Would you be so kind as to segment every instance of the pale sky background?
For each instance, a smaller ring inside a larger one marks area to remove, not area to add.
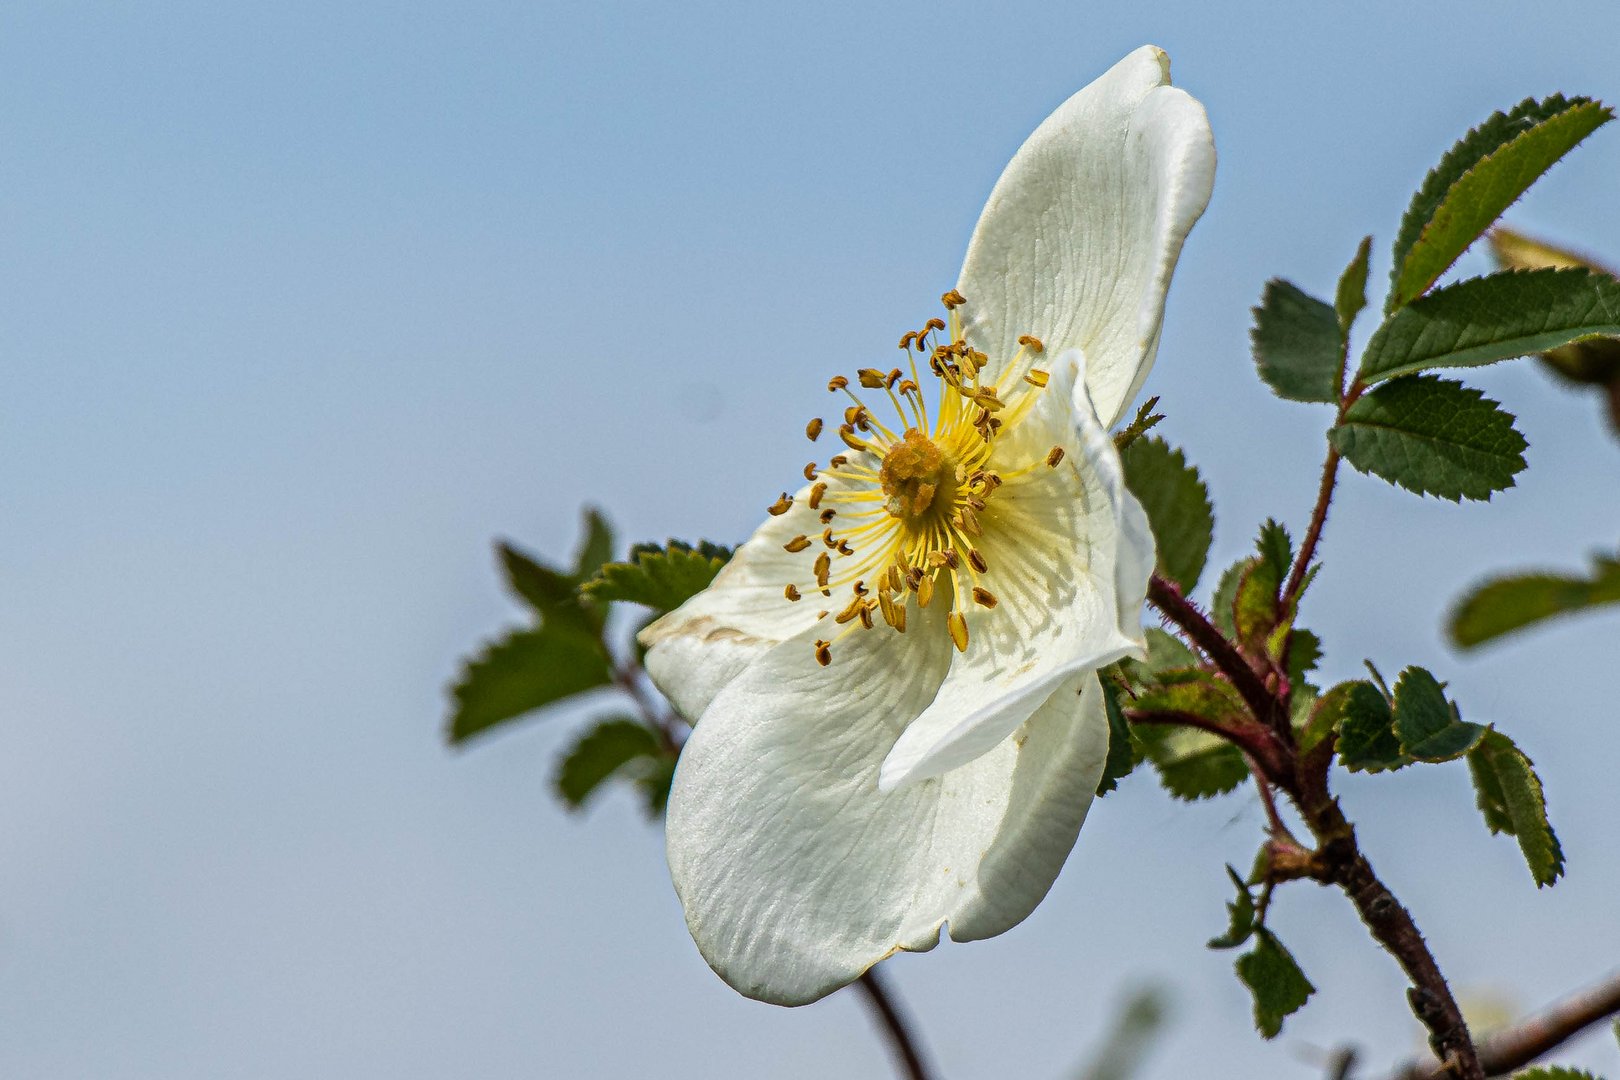
[[[1620,7],[1571,4],[418,4],[9,3],[0,14],[0,481],[0,1075],[10,1078],[889,1077],[866,1014],[849,994],[794,1012],[742,1000],[709,972],[686,935],[653,829],[623,793],[571,817],[547,793],[553,760],[588,710],[550,716],[458,755],[442,746],[443,689],[462,654],[518,616],[497,584],[488,544],[498,534],[565,555],[583,502],[606,506],[626,541],[672,535],[737,541],[803,464],[802,428],[830,374],[884,355],[953,282],[978,207],[1015,146],[1055,104],[1144,41],[1170,50],[1177,80],[1208,105],[1221,157],[1214,199],[1178,270],[1153,391],[1217,497],[1216,568],[1241,554],[1267,513],[1301,526],[1316,484],[1325,412],[1269,398],[1247,356],[1248,310],[1272,274],[1326,294],[1364,232],[1376,234],[1375,285],[1408,195],[1448,144],[1493,109],[1558,89],[1620,100]],[[1375,864],[1412,909],[1460,991],[1534,1007],[1620,966],[1620,810],[1612,686],[1620,616],[1589,617],[1465,659],[1449,653],[1438,632],[1442,606],[1484,570],[1528,563],[1574,565],[1617,537],[1616,458],[1592,399],[1560,391],[1523,363],[1469,376],[1522,416],[1532,469],[1492,506],[1425,502],[1353,473],[1344,484],[1305,621],[1327,641],[1327,678],[1355,677],[1362,657],[1433,665],[1472,719],[1500,723],[1538,762],[1569,861],[1568,880],[1538,893],[1512,841],[1486,834],[1461,764],[1340,782]],[[1176,805],[1143,772],[1097,806],[1056,889],[1033,917],[1006,937],[886,964],[945,1077],[1059,1077],[1095,1043],[1126,987],[1171,980],[1178,1009],[1153,1075],[1314,1077],[1324,1049],[1354,1040],[1381,1066],[1419,1045],[1399,974],[1338,895],[1300,884],[1281,892],[1273,919],[1320,992],[1273,1045],[1254,1036],[1230,955],[1202,948],[1225,925],[1223,861],[1246,865],[1260,837],[1250,790],[1210,804]],[[1599,133],[1511,215],[1519,225],[1620,258],[1620,126]],[[1573,1059],[1620,1074],[1620,1051],[1606,1031],[1578,1045]]]

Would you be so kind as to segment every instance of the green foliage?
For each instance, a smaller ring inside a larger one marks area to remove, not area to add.
[[[576,741],[560,761],[554,781],[555,790],[568,808],[577,810],[609,779],[619,775],[642,783],[652,777],[659,778],[653,787],[662,793],[646,792],[649,816],[661,813],[667,794],[667,775],[672,775],[674,755],[665,748],[657,732],[641,722],[628,718],[617,717],[598,722]]]
[[[1195,800],[1229,792],[1243,782],[1250,770],[1240,750],[1218,736],[1195,728],[1155,724],[1137,724],[1134,730],[1145,755],[1153,764],[1165,789],[1179,799]],[[1199,671],[1183,671],[1164,675],[1165,681],[1141,694],[1133,705],[1138,712],[1178,713],[1217,722],[1243,715],[1244,703],[1229,684]]]
[[[1285,528],[1269,518],[1262,527],[1257,542],[1258,557],[1250,561],[1240,580],[1232,605],[1235,631],[1240,640],[1251,646],[1263,641],[1278,624],[1279,595],[1292,561],[1292,542]]]
[[[1212,538],[1213,510],[1207,489],[1195,468],[1187,463],[1182,452],[1156,437],[1136,439],[1122,454],[1127,486],[1142,504],[1155,537],[1159,574],[1179,584],[1184,592],[1192,592],[1204,568]]]
[[[480,655],[466,663],[452,691],[453,705],[447,733],[450,743],[457,744],[532,711],[612,682],[612,676],[602,644],[596,637],[565,623],[546,623],[534,629],[513,632],[491,645]]]
[[[1120,780],[1133,771],[1139,760],[1136,743],[1120,701],[1121,689],[1115,681],[1105,674],[1100,681],[1110,730],[1109,747],[1101,778],[1096,789],[1096,795],[1103,796],[1116,789]]]
[[[585,535],[575,559],[574,579],[581,584],[593,577],[602,566],[612,560],[615,542],[614,534],[610,524],[598,510],[588,507],[585,512]]]
[[[1529,98],[1506,114],[1496,113],[1458,142],[1426,178],[1403,219],[1397,236],[1386,314],[1413,300],[1427,289],[1486,228],[1544,172],[1613,114],[1606,107],[1584,98],[1566,99],[1556,94],[1539,102]]]
[[[1576,385],[1593,385],[1606,387],[1620,378],[1620,337],[1597,337],[1538,354],[1546,366],[1562,379]],[[1492,253],[1501,269],[1528,270],[1547,268],[1583,268],[1614,277],[1614,271],[1577,252],[1555,246],[1509,229],[1498,226],[1489,232],[1488,237]]]
[[[1342,725],[1356,682],[1338,683],[1311,701],[1308,713],[1296,721],[1296,738],[1301,752],[1308,752],[1328,736],[1338,731]]]
[[[697,547],[672,539],[663,548],[645,543],[631,549],[629,562],[604,564],[595,577],[583,585],[584,592],[595,599],[634,602],[659,611],[671,611],[707,587],[731,556],[729,549],[702,541]]]
[[[1217,950],[1235,948],[1245,943],[1254,933],[1257,927],[1257,908],[1250,887],[1229,863],[1225,869],[1236,890],[1236,898],[1227,904],[1229,916],[1229,928],[1225,933],[1209,940],[1207,944],[1208,948]]]
[[[1549,886],[1563,874],[1563,856],[1561,847],[1548,819],[1542,785],[1530,759],[1505,735],[1492,729],[1488,731],[1468,755],[1468,762],[1477,797],[1477,803],[1491,832],[1516,836],[1537,886]]]
[[[1365,681],[1356,681],[1335,686],[1325,695],[1316,719],[1336,724],[1339,734],[1337,749],[1341,762],[1352,771],[1376,772],[1399,768],[1410,761],[1402,752],[1399,740],[1394,730],[1394,717],[1390,702],[1377,686]]]
[[[1311,631],[1302,629],[1293,629],[1286,670],[1291,686],[1297,690],[1305,685],[1308,673],[1315,668],[1322,655],[1322,645],[1319,637]]]
[[[1366,306],[1366,286],[1372,236],[1364,238],[1351,262],[1342,274],[1337,286],[1335,300],[1335,311],[1342,339],[1347,340],[1351,328],[1356,318]]]
[[[1281,397],[1295,401],[1335,403],[1339,400],[1344,341],[1336,308],[1308,295],[1287,281],[1275,278],[1266,285],[1261,304],[1253,309],[1254,323],[1251,332],[1251,346],[1261,378]]]
[[[1620,281],[1585,269],[1546,269],[1501,272],[1456,283],[1412,302],[1395,313],[1374,333],[1363,355],[1357,378],[1369,384],[1430,369],[1478,366],[1553,349],[1595,337],[1620,334]]]
[[[1234,611],[1240,587],[1253,566],[1260,561],[1251,557],[1233,564],[1223,574],[1212,597],[1209,612],[1212,622],[1228,637],[1234,636],[1236,632]]]
[[[1539,1066],[1524,1070],[1513,1074],[1513,1080],[1602,1080],[1596,1075],[1586,1071],[1557,1065],[1553,1066]]]
[[[1610,557],[1598,557],[1590,576],[1580,577],[1551,574],[1528,574],[1502,577],[1482,584],[1465,596],[1451,614],[1448,629],[1453,642],[1461,648],[1470,648],[1550,618],[1620,601],[1620,560]]]
[[[1112,1029],[1089,1063],[1077,1073],[1077,1080],[1130,1080],[1141,1075],[1144,1061],[1167,1023],[1169,1008],[1165,993],[1161,990],[1149,987],[1135,992],[1125,1002]]]
[[[1146,400],[1138,409],[1133,419],[1126,428],[1115,434],[1114,441],[1117,450],[1123,454],[1134,442],[1165,419],[1165,415],[1152,412],[1161,399],[1157,395]]]
[[[1486,730],[1483,726],[1462,721],[1455,705],[1445,697],[1442,685],[1425,669],[1413,666],[1402,671],[1394,690],[1393,726],[1404,754],[1415,760],[1434,763],[1454,760],[1466,753],[1480,741]]]
[[[1527,444],[1513,425],[1513,417],[1475,390],[1431,376],[1405,376],[1377,387],[1357,399],[1328,437],[1352,466],[1419,494],[1431,494],[1457,502],[1464,498],[1482,500],[1514,484],[1513,477],[1526,466],[1522,453]]]
[[[1315,990],[1290,953],[1268,929],[1257,928],[1255,949],[1240,957],[1235,964],[1238,975],[1253,995],[1255,1024],[1264,1038],[1271,1039],[1280,1033],[1285,1018],[1303,1007]]]

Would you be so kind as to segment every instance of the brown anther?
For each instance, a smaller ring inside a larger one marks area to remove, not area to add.
[[[833,536],[832,529],[829,527],[822,532],[822,542],[830,549],[836,549],[838,545],[838,540]]]
[[[949,310],[953,310],[957,307],[965,304],[966,300],[959,291],[952,289],[941,296],[941,303]]]
[[[968,561],[971,567],[979,573],[986,573],[988,569],[987,563],[981,552],[977,549],[969,548],[967,555]]]
[[[868,450],[868,445],[855,435],[853,426],[847,424],[840,427],[839,431],[840,437],[844,443],[852,449],[859,451]]]
[[[863,580],[857,580],[852,587],[854,594],[858,596],[866,596],[869,591]]]
[[[896,620],[890,624],[899,632],[904,633],[906,629],[906,625],[907,611],[906,607],[900,604],[895,604],[894,609]]]
[[[984,499],[978,496],[969,494],[966,500],[967,506],[976,512],[981,512],[986,509],[988,504]]]
[[[839,454],[831,458],[829,462],[829,468],[836,469],[848,464],[848,458],[844,455]]]
[[[844,410],[844,419],[846,425],[854,426],[858,424],[865,411],[864,407],[860,405],[852,405]]]
[[[836,392],[844,389],[848,386],[849,380],[842,375],[838,375],[829,380],[828,385],[829,392]]]
[[[1041,340],[1031,335],[1022,335],[1017,340],[1019,345],[1026,347],[1032,352],[1036,353],[1040,353],[1044,351],[1044,346]]]
[[[965,652],[968,644],[969,635],[965,617],[959,612],[952,611],[948,618],[948,630],[952,641],[959,652]]]
[[[994,387],[986,386],[977,389],[972,393],[971,397],[974,402],[989,412],[999,411],[1004,405]]]
[[[819,516],[820,521],[824,524],[829,524],[833,519],[836,514],[835,510],[829,507],[821,512]]]
[[[818,470],[815,462],[811,462],[806,464],[802,472],[808,482],[816,479]]]
[[[878,597],[878,602],[881,613],[885,621],[892,627],[897,625],[896,606],[887,592],[879,592]]]
[[[831,560],[829,554],[823,552],[817,556],[814,566],[814,573],[818,584],[824,592],[827,587],[830,574],[830,566]],[[805,539],[806,547],[809,540]]]
[[[926,608],[932,599],[934,591],[934,579],[932,574],[925,574],[919,582],[916,589],[919,607]]]
[[[1049,373],[1040,369],[1031,369],[1024,377],[1024,381],[1038,388],[1043,388],[1047,386],[1049,379]]]
[[[857,377],[861,386],[870,389],[883,388],[884,384],[884,373],[872,368],[865,368],[857,370]]]
[[[858,616],[864,629],[872,629],[874,625],[874,621],[872,615],[872,611],[875,603],[869,601],[861,607]]]
[[[838,555],[847,556],[853,555],[854,551],[848,540],[840,540],[837,546]]]
[[[917,337],[917,331],[909,331],[901,337],[898,347],[902,350],[908,351]]]
[[[918,567],[912,567],[906,573],[906,586],[915,592],[919,590],[924,578],[924,571]]]
[[[1047,454],[1045,460],[1047,465],[1052,468],[1056,468],[1063,459],[1065,454],[1064,449],[1060,446],[1055,446]]]
[[[827,617],[831,613],[827,610],[823,609],[818,612],[816,617],[818,621]]]
[[[886,387],[892,389],[901,378],[903,373],[900,368],[895,368],[890,371],[886,377]]]
[[[827,489],[828,485],[824,482],[817,482],[811,489],[808,499],[808,504],[811,509],[819,509],[821,501]]]
[[[925,323],[924,332],[937,330],[941,331],[946,329],[946,322],[936,317],[930,319]]]
[[[892,592],[901,592],[905,586],[905,577],[898,564],[891,564],[886,575],[887,589]]]
[[[915,393],[921,393],[918,385],[908,378],[902,380],[898,386],[898,392],[903,396]]]
[[[969,535],[978,536],[982,534],[982,529],[976,513],[969,507],[965,507],[958,514],[958,523],[960,528]]]
[[[801,599],[801,594],[795,585],[789,583],[784,590],[784,595],[787,600],[796,602]]]
[[[807,424],[806,431],[807,438],[813,441],[819,438],[824,426],[822,418],[814,418]]]
[[[810,545],[810,540],[805,535],[800,535],[795,537],[783,545],[785,550],[791,553],[797,553],[806,550]]]
[[[830,643],[822,640],[815,641],[815,657],[819,665],[823,667],[830,666],[831,660]]]
[[[845,624],[855,619],[864,608],[864,602],[860,596],[854,596],[848,604],[835,617],[835,622],[840,625]]]
[[[959,364],[966,377],[971,380],[976,378],[979,372],[979,365],[972,359],[965,355],[960,357]]]
[[[972,597],[975,602],[988,609],[994,608],[998,602],[997,598],[985,588],[975,586],[972,590]]]
[[[768,509],[768,513],[773,516],[779,516],[787,512],[791,507],[793,503],[792,497],[784,492]]]

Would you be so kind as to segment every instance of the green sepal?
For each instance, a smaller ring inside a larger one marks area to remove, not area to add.
[[[1116,449],[1122,454],[1140,438],[1166,418],[1164,414],[1159,414],[1152,412],[1161,399],[1157,396],[1153,396],[1144,402],[1138,409],[1133,419],[1127,426],[1113,436]]]
[[[1255,932],[1257,909],[1250,887],[1229,863],[1226,871],[1236,890],[1236,898],[1227,904],[1229,916],[1229,926],[1226,932],[1209,940],[1206,947],[1215,950],[1236,948],[1248,941]]]
[[[599,638],[566,624],[557,623],[512,633],[488,646],[482,654],[466,662],[451,691],[453,702],[447,729],[447,740],[455,745],[528,713],[611,683],[613,675]]]
[[[1254,322],[1251,331],[1252,350],[1261,379],[1282,398],[1304,402],[1337,403],[1340,393],[1340,371],[1343,354],[1343,337],[1335,307],[1308,295],[1287,281],[1275,278],[1266,285],[1260,305],[1253,309]]]
[[[554,779],[554,789],[566,806],[576,811],[607,781],[618,775],[639,782],[654,772],[667,771],[674,758],[664,747],[658,734],[644,723],[629,718],[617,717],[598,722],[580,737],[560,760]]]
[[[1145,509],[1156,542],[1158,573],[1180,585],[1184,593],[1192,593],[1204,568],[1212,538],[1214,519],[1209,493],[1196,468],[1188,464],[1182,451],[1170,447],[1162,438],[1148,437],[1134,440],[1122,454],[1126,484]]]
[[[1470,648],[1551,618],[1609,604],[1620,603],[1620,559],[1603,555],[1595,560],[1592,574],[1585,578],[1553,574],[1527,574],[1501,577],[1478,586],[1463,598],[1449,617],[1448,631],[1453,643],[1462,648]]]
[[[1271,1039],[1280,1033],[1285,1018],[1303,1007],[1315,990],[1292,956],[1271,931],[1261,927],[1256,930],[1255,948],[1236,961],[1236,973],[1252,993],[1254,1005],[1254,1016],[1257,1029],[1264,1038]]]
[[[1492,493],[1513,486],[1515,475],[1526,467],[1522,452],[1528,445],[1513,425],[1513,417],[1479,392],[1452,381],[1429,376],[1407,376],[1381,385],[1357,399],[1328,437],[1352,466],[1418,494],[1431,494],[1454,501],[1488,499]]]
[[[1504,833],[1516,837],[1538,887],[1550,886],[1563,874],[1564,864],[1561,846],[1548,819],[1543,788],[1532,762],[1506,735],[1491,728],[1468,755],[1468,764],[1476,792],[1477,803],[1492,834]]]
[[[1443,687],[1429,671],[1412,665],[1401,672],[1394,689],[1393,726],[1403,753],[1414,760],[1433,763],[1455,760],[1476,746],[1487,730],[1484,726],[1461,720],[1455,705],[1446,698]]]
[[[1367,236],[1362,241],[1355,256],[1343,272],[1337,286],[1335,298],[1335,311],[1342,339],[1347,339],[1352,325],[1367,303],[1366,290],[1372,236]]]
[[[1548,269],[1505,271],[1465,280],[1430,293],[1395,312],[1372,336],[1362,357],[1357,379],[1369,384],[1433,369],[1473,367],[1548,351],[1585,340],[1620,334],[1620,280],[1582,268]]]
[[[1365,681],[1355,681],[1338,685],[1327,692],[1319,709],[1330,709],[1339,731],[1337,751],[1342,764],[1351,771],[1377,772],[1397,769],[1411,762],[1404,753],[1394,729],[1393,711],[1386,696],[1373,684]]]
[[[1424,292],[1497,217],[1552,165],[1613,114],[1608,108],[1586,98],[1555,95],[1542,100],[1527,99],[1507,113],[1495,113],[1451,148],[1426,178],[1403,217],[1395,244],[1389,296],[1385,306],[1386,315]]]
[[[671,611],[707,587],[732,555],[731,550],[705,541],[695,546],[671,539],[666,545],[639,544],[631,549],[629,562],[604,564],[595,577],[582,587],[586,594],[596,599],[635,602],[659,611]]]

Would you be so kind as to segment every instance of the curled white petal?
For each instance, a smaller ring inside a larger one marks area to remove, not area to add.
[[[878,768],[900,727],[928,703],[944,674],[950,646],[939,625],[901,635],[860,632],[841,645],[831,669],[805,664],[806,643],[790,641],[772,650],[721,691],[701,720],[680,759],[669,804],[667,847],[672,876],[699,951],[727,982],[749,997],[784,1005],[806,1004],[836,990],[893,952],[932,949],[945,922],[957,941],[995,936],[1021,921],[1047,893],[1075,840],[1107,755],[1108,726],[1095,677],[1082,675],[1059,683],[1010,740],[947,776],[885,794],[877,786]]]
[[[1202,105],[1169,83],[1169,61],[1163,50],[1145,45],[1066,101],[1024,143],[998,180],[975,229],[958,285],[984,350],[993,357],[1013,356],[1019,334],[1033,334],[1053,350],[1080,348],[1087,355],[1090,395],[1106,428],[1116,424],[1145,379],[1157,349],[1166,292],[1184,240],[1209,201],[1215,166],[1214,144]]]

